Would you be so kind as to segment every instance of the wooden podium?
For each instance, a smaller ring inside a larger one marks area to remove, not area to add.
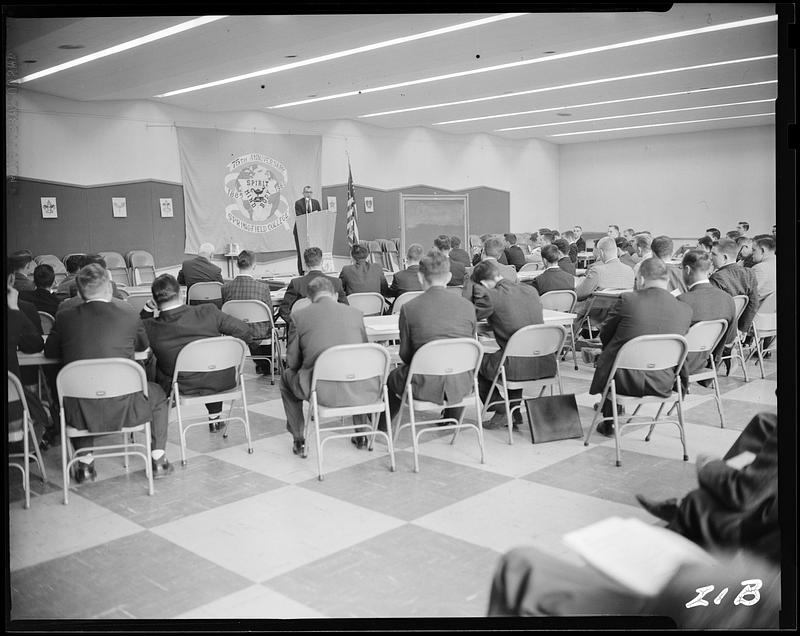
[[[332,251],[337,213],[329,210],[323,210],[296,216],[295,219],[301,256],[307,247],[319,247],[323,254],[323,271],[334,272],[332,255]]]

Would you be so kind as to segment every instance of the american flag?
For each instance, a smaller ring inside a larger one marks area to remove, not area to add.
[[[351,168],[348,158],[348,174],[349,172],[347,187],[347,204],[346,227],[347,235],[350,247],[359,243],[359,237],[357,223],[357,214],[354,187]]]

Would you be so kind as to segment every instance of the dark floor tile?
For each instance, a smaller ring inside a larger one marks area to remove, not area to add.
[[[60,490],[60,486],[54,484],[50,482],[43,482],[37,467],[33,463],[30,472],[31,505],[34,505],[35,497]],[[22,484],[23,476],[20,470],[13,468],[9,468],[7,485],[9,502],[15,504],[24,500],[24,490]],[[48,472],[48,476],[51,481],[55,479],[60,479],[61,475],[59,465],[59,472],[54,475],[47,464]]]
[[[639,492],[656,499],[679,497],[697,487],[696,470],[694,463],[684,462],[678,457],[674,459],[662,458],[626,450],[623,445],[620,468],[615,466],[615,447],[598,446],[525,476],[526,480],[624,504],[637,505],[634,495]]]
[[[222,432],[211,433],[206,425],[189,428],[185,434],[187,448],[193,451],[201,453],[210,453],[234,446],[241,445],[246,449],[247,440],[243,424],[236,419],[228,423],[228,438],[223,437]],[[258,413],[254,411],[249,411],[251,442],[285,432],[285,421]],[[180,440],[178,423],[175,421],[170,423],[168,440],[176,445],[180,445]],[[242,416],[241,409],[234,409],[233,416]]]
[[[207,456],[191,457],[186,467],[182,467],[177,457],[174,474],[155,482],[155,494],[151,497],[147,493],[143,470],[93,483],[85,483],[76,489],[81,495],[145,527],[152,527],[284,486],[283,482],[218,459]]]
[[[723,412],[725,416],[725,428],[736,430],[743,430],[752,417],[762,411],[775,411],[774,407],[747,401],[727,399],[723,395],[722,400]],[[687,422],[718,427],[720,423],[719,413],[716,405],[716,401],[712,399],[704,403],[689,409],[684,409],[684,417]]]
[[[485,616],[488,604],[491,576],[500,556],[497,552],[412,525],[405,525],[283,575],[266,581],[263,585],[332,617],[414,617]]]
[[[12,619],[87,618],[170,618],[192,608],[251,585],[250,581],[146,531],[11,573],[10,583]]]

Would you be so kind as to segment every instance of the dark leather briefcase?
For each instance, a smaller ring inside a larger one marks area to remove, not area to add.
[[[581,438],[583,433],[576,401],[574,394],[567,394],[526,399],[525,403],[528,415],[528,420],[533,444],[566,439]]]

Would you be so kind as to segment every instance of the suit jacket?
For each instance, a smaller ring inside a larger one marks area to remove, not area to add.
[[[410,266],[403,270],[394,273],[392,283],[389,288],[389,297],[396,297],[401,295],[406,292],[413,291],[422,291],[422,285],[419,280],[418,275],[420,265],[416,264]]]
[[[622,251],[624,252],[619,256],[619,260],[624,264],[632,268],[636,265],[637,261],[633,258],[631,254],[626,251]]]
[[[135,312],[125,310],[114,302],[92,301],[83,302],[66,311],[59,312],[52,330],[45,343],[44,352],[47,357],[60,358],[64,365],[78,360],[119,357],[133,360],[135,351],[144,351],[150,345],[143,324]],[[95,432],[117,430],[123,425],[140,424],[152,418],[152,408],[142,392],[124,396],[95,399],[64,398],[64,412],[67,423],[74,427]]]
[[[36,306],[37,311],[43,311],[53,316],[55,316],[60,303],[61,299],[46,289],[38,288],[32,291],[26,291],[20,292],[19,297],[24,300],[30,302]]]
[[[303,396],[310,397],[313,367],[320,354],[331,347],[338,345],[367,342],[367,337],[361,312],[355,308],[335,302],[328,298],[322,299],[296,312],[289,327],[286,363],[289,369],[296,371]],[[317,390],[320,403],[332,407],[349,405],[370,399],[379,400],[382,386],[381,378],[377,377],[364,383],[332,382],[327,381],[318,383]]]
[[[73,295],[71,289],[76,286],[75,279],[75,274],[68,274],[66,278],[59,283],[55,292],[56,296],[61,300],[65,300]]]
[[[196,257],[183,261],[181,270],[179,272],[177,278],[178,283],[189,287],[198,282],[223,282],[223,280],[220,268],[212,263],[207,259],[198,255]]]
[[[712,352],[717,362],[722,354],[725,343],[734,338],[736,330],[735,317],[735,307],[732,297],[709,283],[702,283],[694,286],[690,291],[678,296],[678,300],[690,306],[693,312],[691,324],[707,320],[724,319],[728,321],[728,328],[718,347]],[[700,371],[705,368],[708,358],[708,353],[689,353],[682,372],[683,377]]]
[[[536,277],[531,282],[531,286],[541,295],[550,291],[559,290],[575,290],[575,278],[560,267],[550,267]]]
[[[692,317],[692,309],[663,289],[650,287],[636,292],[623,295],[621,301],[600,329],[600,338],[603,346],[589,390],[590,394],[602,393],[617,354],[623,344],[638,336],[656,334],[674,334],[685,335],[689,328]],[[651,395],[668,396],[673,388],[674,371],[666,370],[645,372],[637,371],[618,371],[615,377],[618,393],[637,396]]]
[[[776,259],[773,257],[758,263],[752,265],[752,270],[756,275],[758,286],[758,294],[760,298],[765,298],[768,294],[776,292],[777,288]]]
[[[543,310],[538,292],[528,285],[516,284],[501,279],[492,290],[475,284],[474,299],[477,320],[486,319],[493,331],[500,350],[484,356],[481,367],[481,375],[491,380],[496,373],[507,344],[512,335],[522,327],[543,323]],[[505,363],[507,379],[512,381],[519,380],[530,380],[553,376],[556,371],[556,362],[555,355],[547,357],[533,358],[510,357]]]
[[[247,323],[222,312],[213,304],[206,303],[192,306],[182,305],[178,307],[160,312],[158,317],[149,317],[149,313],[143,310],[141,314],[150,345],[156,358],[156,380],[169,396],[177,357],[182,348],[189,343],[200,339],[225,335],[236,337],[250,344],[254,339]],[[236,382],[234,368],[230,368],[209,372],[193,372],[179,374],[180,393],[188,395],[200,395],[223,391],[234,387]]]
[[[516,270],[512,265],[504,265],[496,261],[500,273],[503,279],[516,284],[518,281]],[[466,277],[463,284],[462,296],[471,302],[474,302],[474,290],[477,286],[470,277]],[[482,260],[495,260],[490,257],[489,258],[485,258]]]
[[[758,309],[760,302],[757,276],[751,268],[746,268],[736,263],[722,267],[712,274],[709,279],[712,284],[733,296],[748,295],[748,304],[738,322],[738,329],[746,334]]]
[[[504,252],[507,263],[512,266],[518,271],[526,264],[526,258],[524,252],[519,246],[515,244],[505,249]]]
[[[307,213],[305,198],[304,196],[295,202],[295,215],[302,215]],[[314,198],[310,199],[311,203],[311,211],[321,211],[321,206],[319,201]]]
[[[471,266],[472,260],[468,252],[463,249],[459,247],[459,248],[452,248],[449,256],[451,261],[455,261],[460,263],[467,267]]]
[[[77,295],[62,301],[58,306],[55,317],[68,310],[84,304],[85,302],[81,296]],[[136,315],[137,313],[135,309],[124,300],[114,297],[110,300],[112,304],[121,309],[126,310]]]
[[[585,240],[581,237],[579,237],[576,241],[577,252],[585,252],[586,250],[586,245]]]
[[[588,298],[596,289],[633,289],[634,277],[632,269],[615,258],[607,262],[597,262],[587,270],[586,276],[576,289],[578,301]]]
[[[57,291],[58,296],[61,300],[65,300],[76,297],[80,297],[74,275],[69,281],[65,294],[60,293],[61,285],[59,287]],[[127,293],[120,291],[113,280],[112,283],[112,297],[124,301],[127,297]]]
[[[560,258],[558,262],[558,266],[567,273],[574,277],[576,274],[576,264],[569,256],[565,256]]]
[[[266,304],[272,316],[274,312],[271,299],[269,284],[245,275],[239,275],[234,279],[224,283],[221,291],[223,304],[230,300],[257,300]],[[249,323],[254,340],[262,340],[270,337],[270,322],[261,322],[259,323]]]
[[[13,285],[19,292],[28,291],[32,291],[35,289],[35,285],[33,281],[29,278],[23,274],[19,272],[15,272]]]
[[[569,243],[569,249],[568,256],[572,263],[577,263],[578,246],[577,243]]]
[[[404,364],[392,371],[392,375],[397,376],[398,384],[404,386],[407,379],[409,367],[415,353],[423,345],[433,340],[446,338],[475,337],[477,322],[473,305],[461,297],[439,286],[430,288],[423,294],[403,305],[400,311],[399,321],[400,341],[399,355]],[[457,402],[472,391],[472,373],[466,372],[456,375],[443,377],[420,375],[413,377],[412,384],[415,399],[441,404],[445,402]]]
[[[17,355],[18,350],[24,353],[39,353],[44,347],[44,341],[41,334],[22,310],[12,310],[7,308],[6,316],[7,330],[7,370],[13,373],[22,381]]]
[[[449,259],[450,265],[451,278],[447,286],[460,286],[464,285],[466,276],[466,269],[463,263]]]
[[[389,292],[389,287],[381,265],[364,261],[363,263],[344,266],[341,271],[339,277],[346,295],[354,293],[373,292],[388,296]]]
[[[281,302],[279,310],[279,314],[287,324],[291,321],[291,308],[297,300],[308,296],[308,283],[316,277],[326,275],[320,270],[311,270],[303,276],[292,279],[287,287],[284,297]],[[327,276],[332,283],[335,291],[338,296],[338,302],[344,304],[349,304],[341,282],[338,278]]]

